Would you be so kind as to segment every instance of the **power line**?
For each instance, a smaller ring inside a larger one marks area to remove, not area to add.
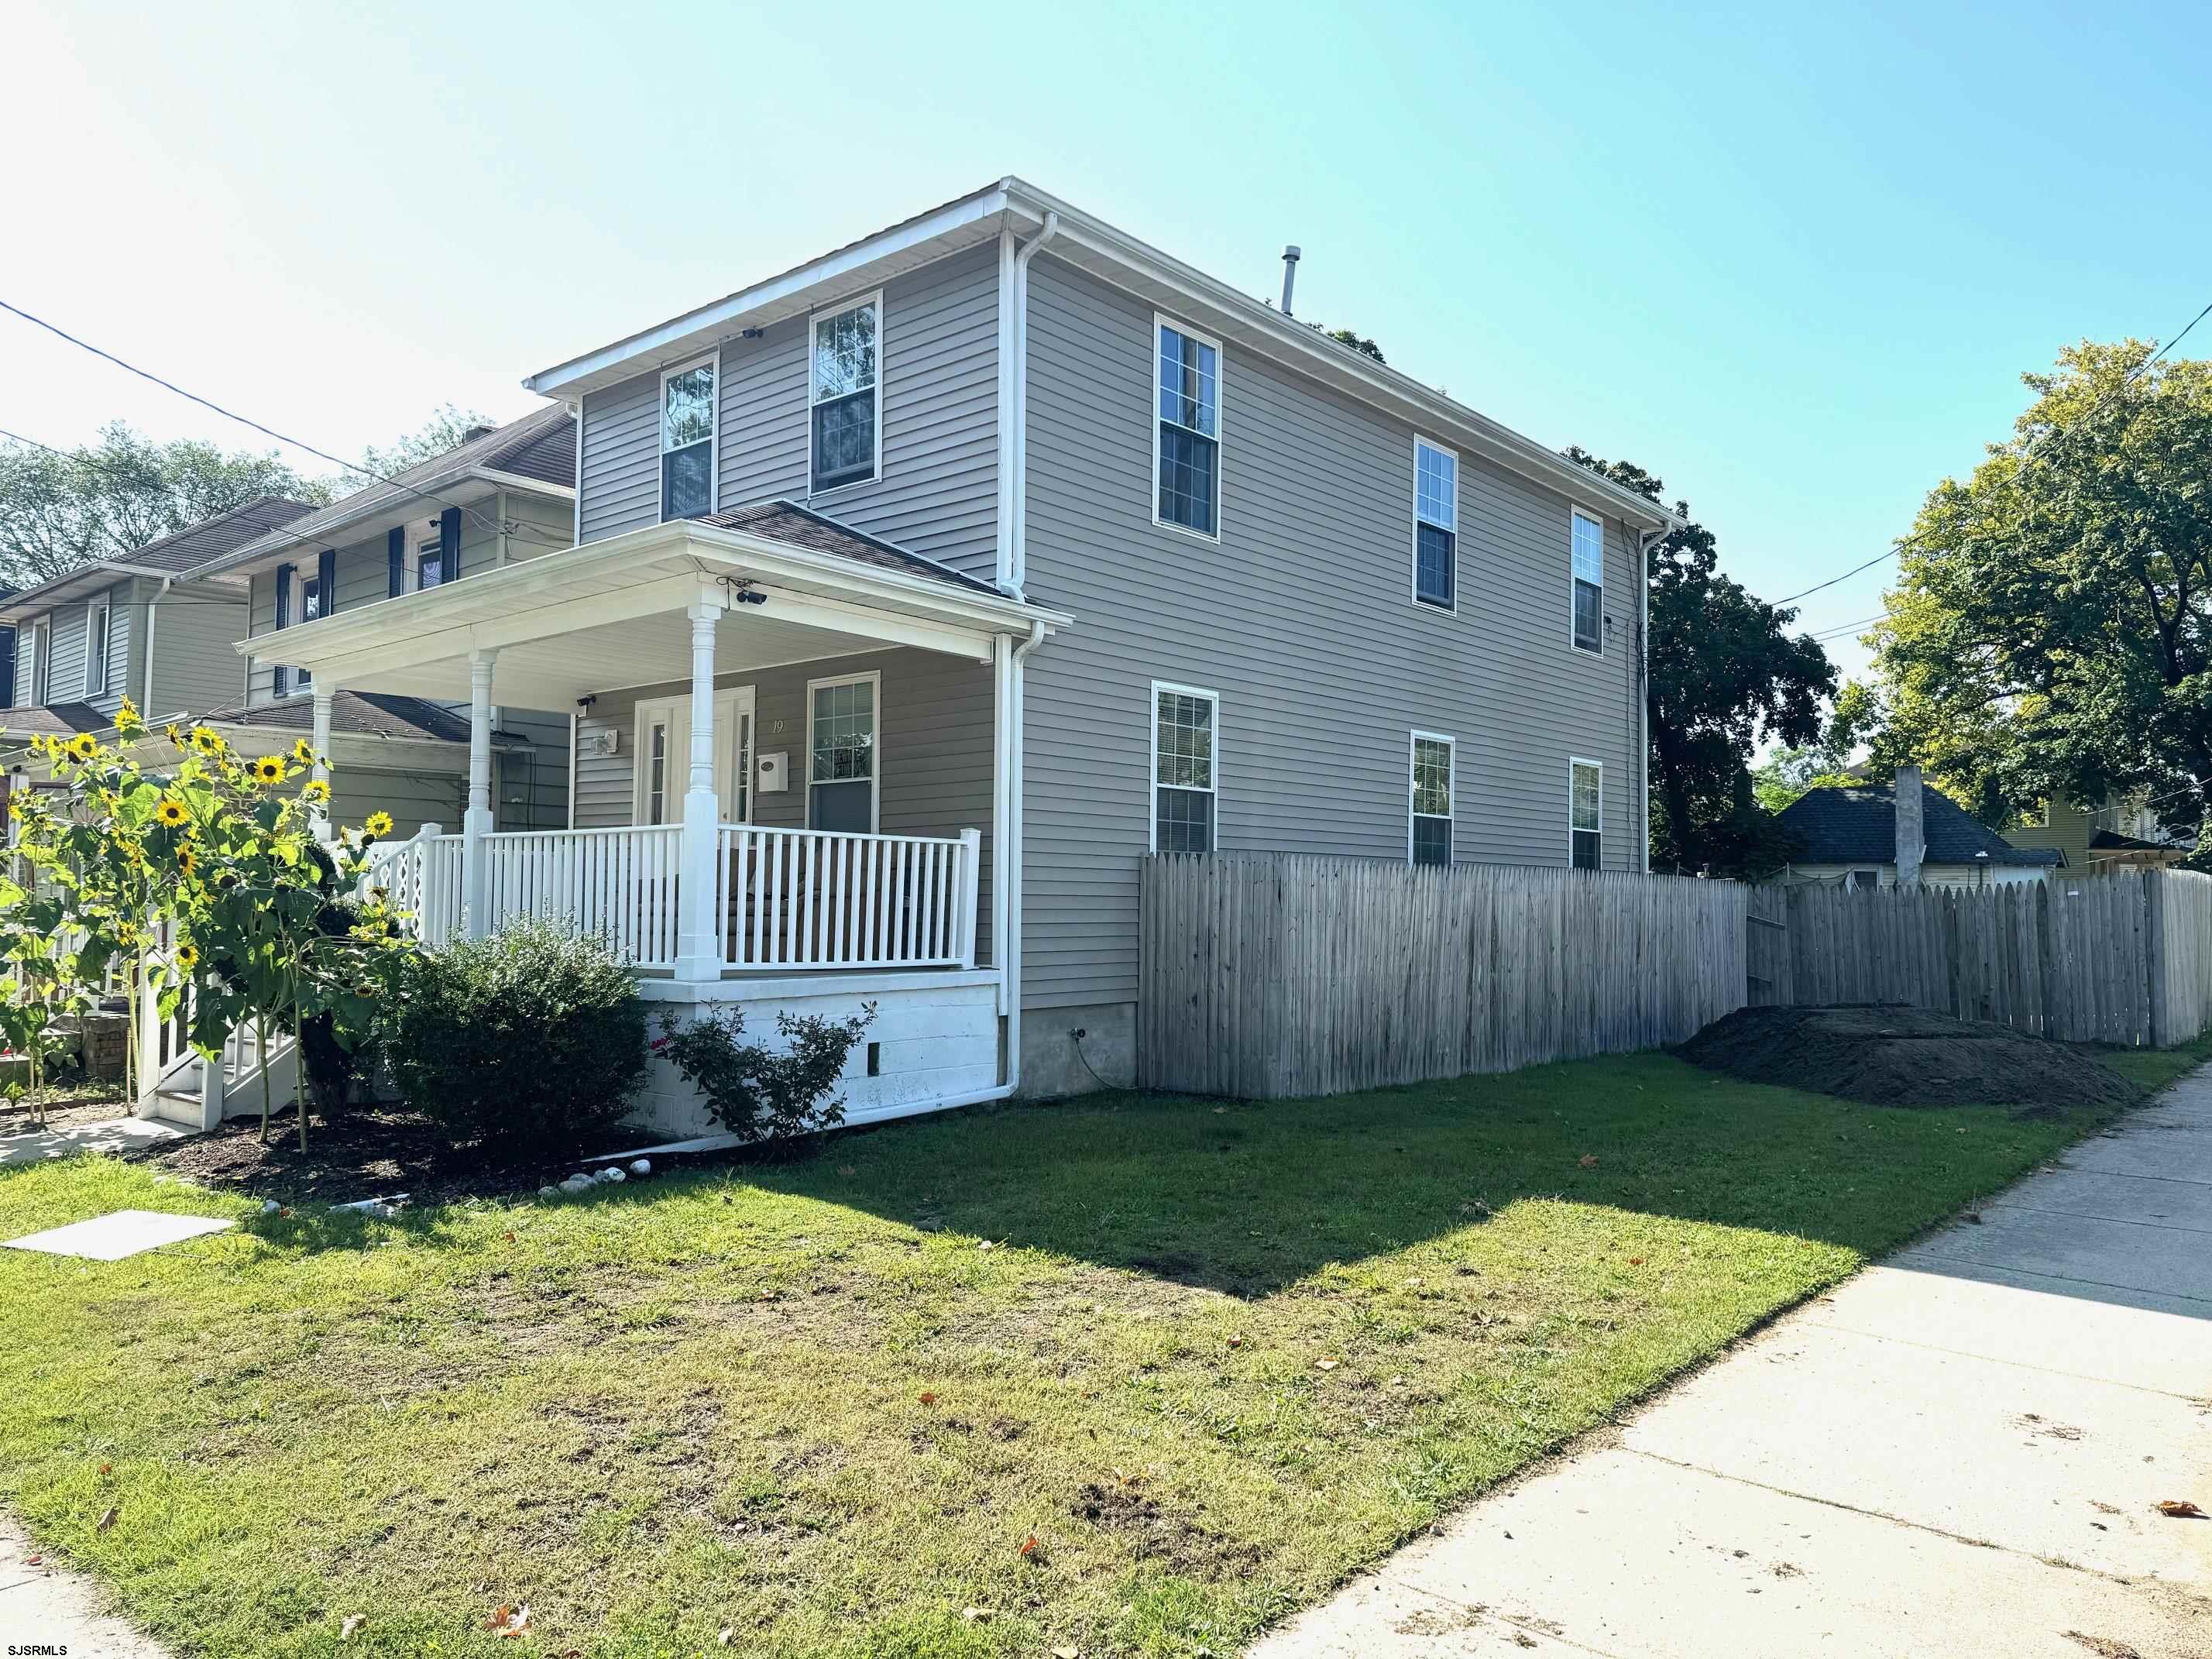
[[[469,514],[473,510],[445,499],[428,490],[407,485],[360,462],[349,462],[206,398],[89,343],[1,298],[1,308],[108,362],[230,420],[247,427],[277,441],[319,458],[350,474],[366,477],[406,494]],[[497,533],[498,527],[477,514],[477,522]],[[548,545],[564,546],[568,544],[548,542]]]
[[[2101,397],[2066,428],[2049,427],[2021,449],[2017,459],[2024,461],[2032,457],[2043,441],[2058,432],[2078,430],[2110,400],[2124,392],[2141,376],[2162,358],[2212,312],[2212,301],[2208,301],[2191,320],[2127,374],[2119,384]],[[1772,603],[1782,605],[1826,589],[1902,553],[1922,540],[1918,536],[1907,536],[1881,553],[1832,578]]]

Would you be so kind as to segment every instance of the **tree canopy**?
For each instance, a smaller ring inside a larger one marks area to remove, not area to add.
[[[1376,343],[1371,337],[1363,337],[1349,327],[1322,331],[1326,337],[1387,367],[1387,360]]]
[[[1717,569],[1717,541],[1711,531],[1692,520],[1656,541],[1650,550],[1647,698],[1652,778],[1651,853],[1654,866],[1730,874],[1771,869],[1788,855],[1783,834],[1755,798],[1749,763],[1760,740],[1808,745],[1822,733],[1821,705],[1836,691],[1836,672],[1816,641],[1786,632],[1796,612],[1765,604]],[[1568,458],[1656,502],[1662,500],[1663,481],[1631,462],[1607,462],[1570,446]],[[1676,502],[1675,513],[1688,520],[1688,502]]]
[[[2094,805],[2114,791],[2147,794],[2167,824],[2199,823],[2212,798],[2212,362],[2154,361],[2151,346],[2132,339],[2112,345],[2085,342],[2063,350],[2052,372],[2022,376],[2033,397],[2007,439],[1964,482],[1948,478],[1930,491],[1900,552],[1901,579],[1875,633],[1889,722],[1878,749],[1890,759],[1916,759],[1992,823],[2050,797]]]
[[[476,410],[462,410],[449,401],[435,410],[421,428],[402,437],[387,448],[372,447],[363,451],[362,469],[342,475],[337,491],[341,496],[367,486],[379,476],[386,477],[449,452],[465,441],[471,430],[499,424]]]

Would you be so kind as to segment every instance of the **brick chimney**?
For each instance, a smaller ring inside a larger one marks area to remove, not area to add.
[[[1900,886],[1918,884],[1925,852],[1921,769],[1916,766],[1899,767],[1894,778],[1896,881]]]

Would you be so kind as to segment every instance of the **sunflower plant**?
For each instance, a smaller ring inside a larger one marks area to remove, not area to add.
[[[347,1049],[356,1045],[404,947],[395,917],[379,902],[353,910],[340,902],[362,877],[375,833],[342,829],[324,840],[328,784],[312,775],[322,759],[303,738],[290,756],[242,757],[212,727],[167,728],[173,765],[157,770],[135,757],[145,726],[126,700],[112,746],[89,736],[33,740],[60,787],[12,801],[21,866],[30,876],[0,887],[0,963],[23,982],[51,988],[40,1006],[88,1003],[114,965],[135,990],[150,982],[163,1021],[185,1009],[189,1042],[212,1062],[235,1026],[252,1020],[262,1048],[264,1139],[272,1111],[266,1064],[266,1034],[320,1021]],[[305,1076],[299,1091],[301,1146],[307,1146]],[[131,997],[135,1057],[138,997]]]

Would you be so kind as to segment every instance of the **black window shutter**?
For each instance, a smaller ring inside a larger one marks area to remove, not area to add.
[[[457,580],[462,574],[460,566],[461,511],[459,507],[447,507],[441,514],[441,581],[447,582]]]
[[[275,629],[280,632],[289,625],[290,592],[295,568],[289,563],[278,566],[276,571],[275,611]],[[286,695],[289,688],[289,672],[285,665],[279,664],[273,670],[273,690],[277,696]]]
[[[318,577],[320,613],[324,617],[334,614],[336,607],[336,568],[337,552],[335,549],[325,549],[319,556]]]
[[[405,530],[403,525],[391,529],[387,535],[388,579],[387,597],[398,597],[404,592],[404,556]]]

